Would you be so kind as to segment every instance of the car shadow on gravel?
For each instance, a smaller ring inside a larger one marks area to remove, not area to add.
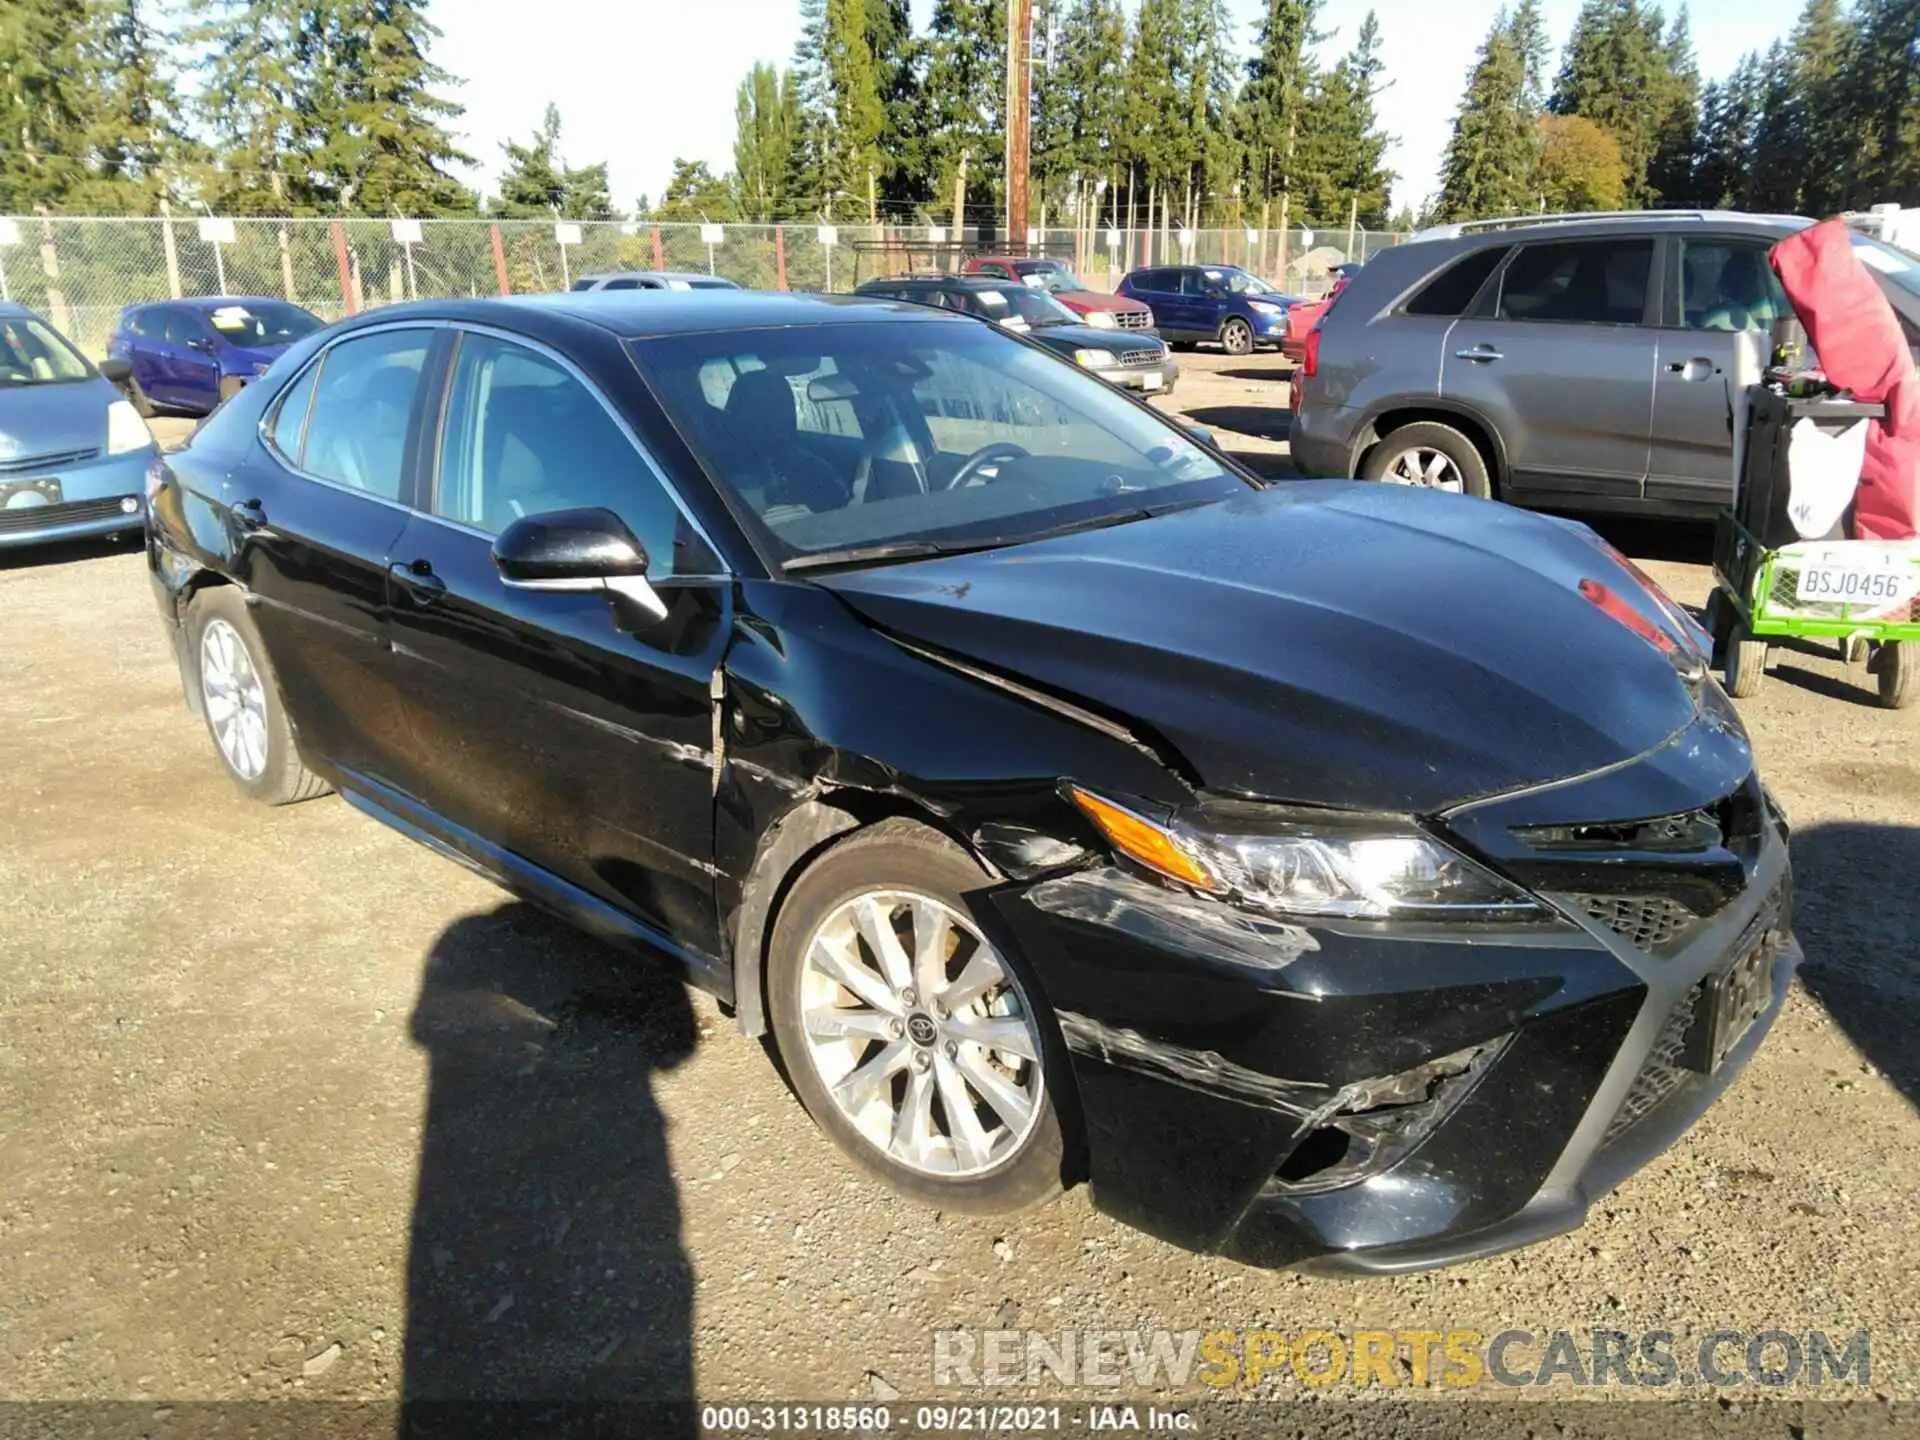
[[[1795,870],[1795,929],[1807,954],[1800,980],[1872,1065],[1889,1079],[1916,1109],[1920,1109],[1920,977],[1920,827],[1849,823],[1819,824],[1793,836],[1791,849]]]
[[[136,530],[122,535],[45,543],[0,549],[0,571],[21,570],[75,563],[80,561],[141,552],[143,542],[140,532]]]
[[[1290,410],[1283,406],[1221,405],[1182,410],[1184,415],[1191,423],[1214,429],[1276,441],[1287,440],[1293,419]]]
[[[692,1055],[698,1030],[685,987],[666,965],[609,948],[522,902],[449,926],[429,953],[411,1032],[430,1060],[430,1083],[410,1240],[401,1435],[464,1437],[534,1420],[524,1403],[566,1401],[563,1416],[606,1402],[680,1402],[673,1412],[626,1418],[649,1435],[691,1434],[683,1407],[692,1399],[692,1271],[681,1241],[681,1208],[653,1077]]]

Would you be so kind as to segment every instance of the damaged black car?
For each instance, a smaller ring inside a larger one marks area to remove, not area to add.
[[[1489,1254],[1578,1226],[1590,1202],[1675,1141],[1743,1068],[1777,1013],[1794,965],[1786,829],[1690,618],[1586,527],[1460,497],[1343,482],[1267,485],[1167,418],[995,326],[887,301],[745,294],[430,302],[378,310],[304,341],[153,470],[148,559],[187,697],[234,782],[268,804],[336,791],[349,803],[599,934],[673,960],[775,1048],[798,1099],[849,1159],[900,1191],[962,1211],[1016,1211],[1084,1181],[1102,1208],[1173,1243],[1258,1264],[1391,1274]]]

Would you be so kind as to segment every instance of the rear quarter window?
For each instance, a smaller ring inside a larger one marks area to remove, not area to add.
[[[1457,317],[1464,313],[1504,257],[1509,253],[1510,247],[1490,246],[1457,259],[1424,284],[1403,307],[1403,313],[1416,316]]]

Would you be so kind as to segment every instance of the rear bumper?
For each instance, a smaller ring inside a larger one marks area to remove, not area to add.
[[[139,529],[144,522],[146,475],[154,451],[150,448],[70,468],[48,475],[0,477],[0,547],[22,546],[116,534]],[[7,489],[28,479],[57,481],[61,500],[51,504],[6,504]]]
[[[1313,478],[1352,478],[1351,412],[1338,407],[1303,403],[1294,413],[1288,438],[1290,453],[1295,466],[1303,475]]]
[[[1261,1266],[1389,1275],[1478,1258],[1578,1227],[1592,1203],[1679,1139],[1741,1071],[1778,1014],[1800,954],[1789,929],[1785,840],[1766,848],[1747,892],[1699,927],[1682,951],[1657,957],[1570,908],[1562,924],[1524,928],[1276,922],[1168,890],[1109,867],[999,893],[997,904],[1060,1020],[1085,1139],[1092,1198],[1102,1210],[1175,1244]],[[1710,1075],[1676,1065],[1675,1025],[1688,1034],[1714,978],[1741,956],[1751,955],[1769,987],[1763,1011]],[[1327,1144],[1384,1115],[1407,1124],[1410,1144],[1356,1175],[1325,1159]],[[1353,1099],[1452,1061],[1455,1074],[1410,1103]]]

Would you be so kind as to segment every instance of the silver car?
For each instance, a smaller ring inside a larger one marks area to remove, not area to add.
[[[1800,217],[1677,211],[1483,221],[1441,228],[1374,256],[1324,313],[1297,374],[1291,454],[1303,473],[1422,485],[1545,508],[1707,517],[1733,499],[1735,437],[1744,433],[1745,387],[1761,376],[1775,320],[1792,312],[1766,257],[1770,246],[1814,222]],[[1898,314],[1910,344],[1920,344],[1920,260],[1863,233],[1854,240]]]

